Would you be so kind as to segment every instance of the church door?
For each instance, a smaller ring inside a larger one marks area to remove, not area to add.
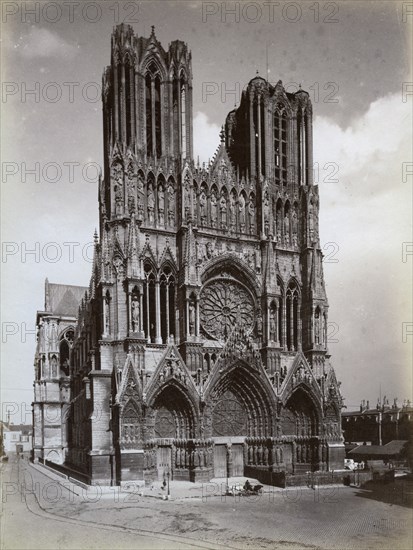
[[[168,471],[171,473],[171,447],[163,446],[159,446],[157,452],[157,462],[158,480],[161,481],[166,480]]]
[[[218,478],[222,478],[227,477],[227,450],[226,445],[215,445],[214,450],[214,477]]]
[[[244,462],[243,445],[239,444],[235,444],[231,447],[233,466],[233,476],[235,477],[244,476]]]

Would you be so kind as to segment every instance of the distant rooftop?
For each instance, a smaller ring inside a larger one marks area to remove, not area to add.
[[[364,455],[375,456],[389,456],[398,455],[402,450],[407,443],[407,440],[394,440],[384,445],[361,445],[349,451],[349,455],[354,456]]]
[[[3,428],[12,432],[21,432],[26,435],[31,434],[33,429],[31,425],[17,424],[9,423],[2,421]]]

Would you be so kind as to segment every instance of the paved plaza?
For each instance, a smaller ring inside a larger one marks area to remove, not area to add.
[[[2,549],[73,548],[254,548],[386,549],[410,549],[412,544],[412,487],[406,480],[400,479],[391,484],[364,488],[338,486],[281,489],[265,486],[262,496],[224,496],[226,480],[204,483],[170,482],[170,500],[166,500],[160,483],[144,488],[135,482],[123,487],[83,487],[59,476],[40,465],[34,465],[25,460],[12,460],[3,466],[3,483]],[[229,479],[231,485],[246,478]]]

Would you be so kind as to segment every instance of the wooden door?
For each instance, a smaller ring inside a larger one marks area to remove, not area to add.
[[[244,459],[243,444],[233,444],[231,448],[232,453],[233,471],[233,476],[238,477],[244,475]]]
[[[227,477],[227,452],[226,445],[215,445],[214,450],[214,477],[218,478],[222,478]]]
[[[166,479],[167,474],[168,470],[171,474],[171,447],[163,446],[158,447],[157,454],[157,462],[158,480],[161,481],[165,478]]]

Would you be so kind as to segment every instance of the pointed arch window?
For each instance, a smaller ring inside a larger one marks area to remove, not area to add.
[[[134,86],[133,67],[129,57],[127,56],[125,59],[125,80],[124,84],[125,106],[126,135],[127,144],[131,144],[133,139],[132,120],[133,120],[132,111],[132,104],[134,100]]]
[[[186,158],[187,154],[187,111],[186,104],[187,100],[186,83],[185,79],[182,73],[180,80],[180,91],[181,113],[181,148],[182,158]]]
[[[145,263],[144,266],[145,279],[143,307],[144,313],[145,335],[149,342],[155,342],[156,336],[156,313],[155,278],[155,273],[150,263]]]
[[[297,116],[297,140],[298,162],[298,181],[302,184],[307,184],[307,166],[308,165],[307,158],[307,129],[308,131],[306,116],[306,112],[300,110]]]
[[[167,265],[162,269],[160,277],[160,301],[161,323],[161,335],[163,343],[167,344],[169,336],[175,336],[175,288],[176,280],[171,268]]]
[[[274,162],[276,183],[279,184],[286,185],[287,181],[287,119],[285,111],[283,109],[275,111],[274,115],[274,133],[273,137],[274,149]]]
[[[152,91],[152,83],[151,75],[147,73],[145,80],[145,95],[146,117],[146,138],[147,154],[152,155],[153,151],[152,132],[152,101],[151,97]]]
[[[291,351],[296,351],[298,348],[298,327],[299,305],[299,295],[297,287],[294,283],[290,283],[286,295],[286,331],[287,349]]]
[[[147,154],[159,158],[162,153],[162,145],[161,136],[162,132],[161,107],[161,78],[158,70],[155,64],[151,63],[148,67],[145,77],[145,93],[146,127],[146,132]]]
[[[156,157],[160,158],[162,154],[161,135],[161,125],[162,127],[161,118],[161,82],[158,74],[155,79],[155,90],[154,113],[154,118],[155,132],[154,130],[155,138],[155,147]]]
[[[321,329],[322,321],[321,312],[319,307],[317,305],[317,307],[314,314],[314,340],[316,345],[322,343],[322,327]]]

